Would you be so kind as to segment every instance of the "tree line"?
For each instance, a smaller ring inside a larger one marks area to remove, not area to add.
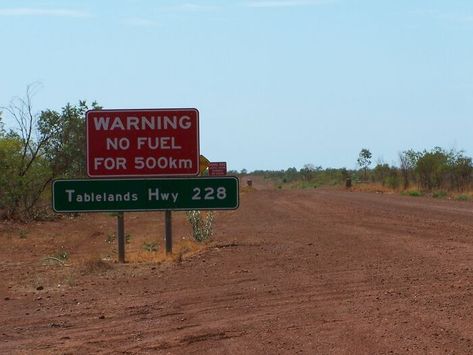
[[[366,148],[362,149],[356,162],[359,169],[333,168],[322,169],[322,167],[307,163],[302,169],[290,168],[285,170],[271,171],[255,170],[252,174],[264,176],[266,178],[275,180],[279,184],[289,183],[297,186],[314,187],[322,185],[338,185],[345,184],[348,178],[354,183],[377,183],[395,190],[406,190],[410,188],[415,188],[425,192],[440,191],[452,191],[461,192],[471,189],[473,185],[473,162],[471,157],[466,156],[463,151],[449,150],[438,147],[428,150],[417,151],[410,149],[399,153],[399,162],[397,166],[380,162],[372,167],[372,153]]]

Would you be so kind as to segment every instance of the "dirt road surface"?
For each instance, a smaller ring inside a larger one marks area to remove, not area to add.
[[[1,224],[0,233],[0,353],[141,354],[336,354],[473,353],[473,203],[393,195],[325,190],[263,190],[242,191],[240,210],[216,213],[214,244],[206,250],[164,263],[132,261],[125,265],[109,262],[94,269],[86,261],[93,257],[102,258],[114,248],[106,241],[114,227],[114,219],[106,214],[92,214],[29,226],[13,224]],[[132,237],[127,249],[131,256],[138,255],[143,243],[155,239],[162,245],[163,213],[137,213],[126,216],[127,229]],[[174,214],[175,239],[186,238],[189,232],[183,214]],[[69,256],[64,265],[46,257],[58,250],[68,251]]]

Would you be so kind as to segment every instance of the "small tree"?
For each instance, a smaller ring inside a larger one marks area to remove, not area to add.
[[[285,183],[287,182],[291,182],[297,179],[298,173],[297,169],[294,167],[289,168],[283,172],[282,177],[282,182]],[[268,177],[270,177],[269,174]]]
[[[0,121],[0,208],[6,211],[7,218],[29,219],[38,217],[38,206],[46,189],[54,178],[61,176],[82,176],[85,157],[85,143],[84,114],[88,108],[85,101],[81,101],[78,106],[67,105],[60,113],[49,110],[36,114],[33,109],[32,99],[40,84],[33,84],[28,86],[24,97],[13,98],[7,107],[2,108],[16,123],[16,129],[5,134],[3,126]],[[94,102],[93,107],[99,108]]]
[[[371,163],[372,154],[368,149],[364,148],[360,151],[357,161],[358,165],[364,170],[364,179],[367,180],[367,170]]]
[[[416,181],[415,168],[416,170],[417,163],[421,155],[422,154],[411,149],[398,154],[399,155],[400,165],[400,171],[402,176],[403,182],[403,188],[406,189],[409,187],[410,180]]]
[[[17,97],[11,100],[10,104],[2,109],[16,121],[17,129],[1,136],[0,153],[0,164],[2,168],[2,177],[6,180],[0,195],[0,203],[6,211],[7,217],[27,218],[34,217],[36,213],[35,206],[39,200],[42,193],[52,179],[48,165],[42,155],[45,143],[49,138],[49,134],[41,135],[37,130],[38,115],[33,112],[32,103],[32,98],[40,86],[36,83],[29,85],[23,98]]]
[[[50,136],[44,145],[44,155],[50,165],[55,177],[81,177],[85,175],[86,155],[85,116],[86,111],[92,108],[96,110],[102,108],[94,101],[90,108],[85,101],[79,101],[79,105],[72,105],[68,103],[60,112],[50,110],[42,111],[38,123],[39,130],[42,136]]]
[[[448,152],[439,147],[436,147],[430,151],[424,150],[419,156],[416,166],[416,172],[418,175],[421,188],[425,190],[430,191],[435,188],[442,188],[447,180],[448,173],[450,169],[450,163],[452,159],[452,152]]]
[[[2,120],[2,111],[0,111],[0,137],[3,137],[5,135],[4,124]]]
[[[451,179],[451,187],[461,191],[468,187],[469,183],[470,184],[473,172],[473,163],[472,158],[464,156],[463,152],[459,152],[454,154],[450,162],[451,166],[450,181]]]
[[[308,181],[312,180],[313,177],[315,172],[317,171],[317,168],[312,164],[305,164],[300,170],[299,172],[303,180]]]
[[[384,187],[387,179],[390,175],[391,171],[391,169],[389,165],[385,163],[379,162],[375,167],[373,172],[374,174],[374,179],[375,181],[381,183]]]

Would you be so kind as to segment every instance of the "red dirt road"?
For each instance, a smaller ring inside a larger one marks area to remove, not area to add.
[[[473,204],[469,203],[387,195],[326,190],[257,190],[242,193],[240,210],[216,214],[215,245],[180,262],[112,264],[112,269],[84,272],[78,260],[92,254],[104,256],[111,248],[104,240],[108,231],[113,231],[113,219],[105,215],[87,215],[79,218],[39,224],[30,227],[7,224],[0,226],[0,273],[2,277],[0,288],[0,353],[92,353],[235,354],[318,353],[322,354],[445,353],[465,354],[473,352]],[[129,247],[131,251],[140,249],[142,242],[162,231],[162,214],[144,214],[127,215],[127,225],[133,238]],[[70,251],[69,266],[45,264],[44,258],[62,246]],[[175,230],[178,237],[187,233],[182,214],[175,214]]]

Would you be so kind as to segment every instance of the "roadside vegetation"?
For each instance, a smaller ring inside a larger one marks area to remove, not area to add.
[[[26,220],[46,218],[49,211],[49,189],[51,181],[56,178],[65,177],[83,177],[85,173],[85,112],[91,108],[100,108],[95,102],[89,106],[84,100],[75,105],[68,104],[59,111],[47,110],[36,113],[33,108],[32,99],[39,85],[30,85],[27,89],[25,96],[12,99],[8,106],[0,108],[0,143],[0,211],[3,218],[11,219]],[[15,123],[15,129],[5,130],[1,115],[8,115]]]
[[[428,196],[435,198],[451,198],[461,201],[471,200],[473,196],[473,162],[471,157],[466,156],[464,151],[448,150],[436,146],[432,150],[415,151],[411,149],[399,153],[399,161],[397,165],[391,165],[381,162],[373,166],[372,161],[372,153],[366,148],[361,149],[357,162],[358,169],[349,170],[345,168],[324,168],[307,163],[302,169],[291,168],[277,171],[265,171],[259,170],[251,172],[251,175],[261,176],[272,181],[278,189],[295,188],[317,188],[321,186],[351,186],[352,190],[387,192],[397,192],[411,197]],[[245,170],[240,175],[248,174]]]

